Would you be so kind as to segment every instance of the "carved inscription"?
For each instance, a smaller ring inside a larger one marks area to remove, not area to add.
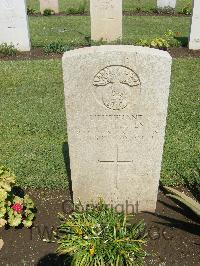
[[[112,110],[122,110],[126,108],[132,100],[134,95],[140,93],[141,87],[141,83],[139,78],[137,74],[132,70],[124,66],[114,65],[113,66],[109,66],[101,70],[95,75],[93,83],[94,87],[95,95],[97,101],[105,107]]]
[[[145,120],[142,114],[126,113],[127,114],[113,113],[106,113],[102,114],[96,113],[94,114],[90,114],[91,122],[94,125],[95,130],[95,134],[96,140],[103,140],[112,141],[114,136],[116,143],[120,141],[124,142],[123,143],[132,141],[133,140],[139,140],[143,139],[142,131],[145,123]],[[101,129],[101,125],[104,125],[104,123],[108,123],[106,128],[103,126]]]
[[[119,171],[119,166],[121,165],[128,164],[132,164],[133,162],[133,160],[123,160],[119,158],[120,156],[119,152],[119,148],[117,144],[116,147],[116,153],[114,157],[115,157],[115,159],[107,160],[98,160],[99,163],[104,164],[114,164],[116,166],[116,170],[115,183],[116,189],[118,189],[118,185]]]
[[[97,6],[95,7],[103,9],[113,8],[114,6],[114,1],[112,0],[100,0],[102,1],[99,0],[99,2]]]
[[[1,1],[0,5],[1,3],[3,8],[8,10],[13,9],[14,9],[14,0],[1,0],[0,3]]]

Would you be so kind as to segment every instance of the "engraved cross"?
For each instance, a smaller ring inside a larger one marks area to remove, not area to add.
[[[127,164],[133,163],[133,160],[120,160],[119,157],[119,149],[117,144],[116,151],[117,149],[116,156],[115,160],[98,160],[99,163],[106,163],[115,164],[116,166],[116,181],[115,179],[116,183],[116,188],[118,188],[118,181],[119,167],[121,164],[125,164],[129,163]]]

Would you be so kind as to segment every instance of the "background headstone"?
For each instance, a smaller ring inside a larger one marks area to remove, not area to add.
[[[101,39],[105,41],[114,41],[118,39],[121,39],[122,35],[122,0],[90,0],[90,5],[91,27],[91,39],[97,41],[101,40]]]
[[[175,9],[176,5],[176,0],[157,0],[157,8],[161,8],[161,9],[169,7]]]
[[[114,207],[118,204],[138,206],[139,211],[155,211],[156,205],[165,132],[171,71],[171,56],[166,52],[149,48],[129,46],[101,46],[76,50],[64,53],[63,64],[65,91],[65,96],[68,130],[68,139],[70,155],[70,163],[72,179],[73,196],[75,202],[79,197],[84,204],[101,196],[105,199],[106,203],[112,203]]]
[[[190,33],[189,48],[189,49],[198,50],[200,49],[200,1],[198,0],[194,0],[193,3],[193,9],[192,20]]]
[[[54,11],[55,13],[59,13],[59,5],[58,0],[40,0],[40,10],[41,14],[43,14],[45,9],[49,9]]]
[[[5,43],[10,44],[12,43],[18,50],[25,51],[30,51],[30,46],[29,31],[27,13],[26,5],[26,1],[24,0],[0,0],[0,43]]]

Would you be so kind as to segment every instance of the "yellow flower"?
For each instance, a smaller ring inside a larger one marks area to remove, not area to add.
[[[94,250],[95,252],[94,246],[92,246],[89,251],[90,255],[93,256],[94,254]]]
[[[2,227],[8,222],[6,220],[1,218],[0,221],[0,227]]]
[[[79,236],[83,234],[82,230],[78,228],[77,230],[76,228],[76,232]]]

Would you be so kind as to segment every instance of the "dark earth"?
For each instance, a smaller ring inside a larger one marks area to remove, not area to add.
[[[53,59],[62,58],[62,56],[63,54],[56,53],[46,54],[43,49],[44,48],[34,48],[29,52],[16,52],[18,53],[14,56],[4,56],[0,54],[0,61],[3,60],[7,61],[14,60],[25,60],[44,59]],[[190,50],[186,47],[181,47],[177,48],[170,48],[168,51],[173,58],[200,58],[200,50]],[[76,47],[79,48],[84,48],[82,47]]]
[[[137,10],[129,11],[123,11],[123,16],[165,16],[180,17],[184,16],[185,17],[189,17],[192,15],[188,14],[181,13],[175,12],[168,12],[166,11],[160,12],[155,9],[156,10],[146,11],[140,11],[140,7],[137,12]],[[51,16],[87,16],[91,15],[88,13],[90,12],[78,13],[79,12],[72,14],[65,12],[60,12],[56,14],[52,14]],[[45,16],[40,13],[36,12],[32,13],[34,14],[29,14],[29,16],[34,16],[38,17],[43,16]]]
[[[56,241],[53,234],[59,224],[58,213],[60,212],[68,214],[72,208],[69,191],[47,190],[31,190],[26,192],[28,192],[34,200],[37,207],[37,213],[33,229],[28,229],[24,228],[20,229],[1,229],[0,236],[4,241],[4,245],[0,253],[0,265],[9,266],[30,266],[34,265],[43,266],[64,265],[62,259],[56,256],[55,251],[57,246],[56,242],[50,243],[44,240]],[[146,258],[146,265],[172,266],[179,265],[183,266],[200,265],[200,221],[187,209],[177,205],[176,203],[164,195],[163,192],[159,191],[157,207],[155,214],[149,213],[136,214],[135,220],[144,219],[146,223],[148,233],[146,251],[151,254]]]

